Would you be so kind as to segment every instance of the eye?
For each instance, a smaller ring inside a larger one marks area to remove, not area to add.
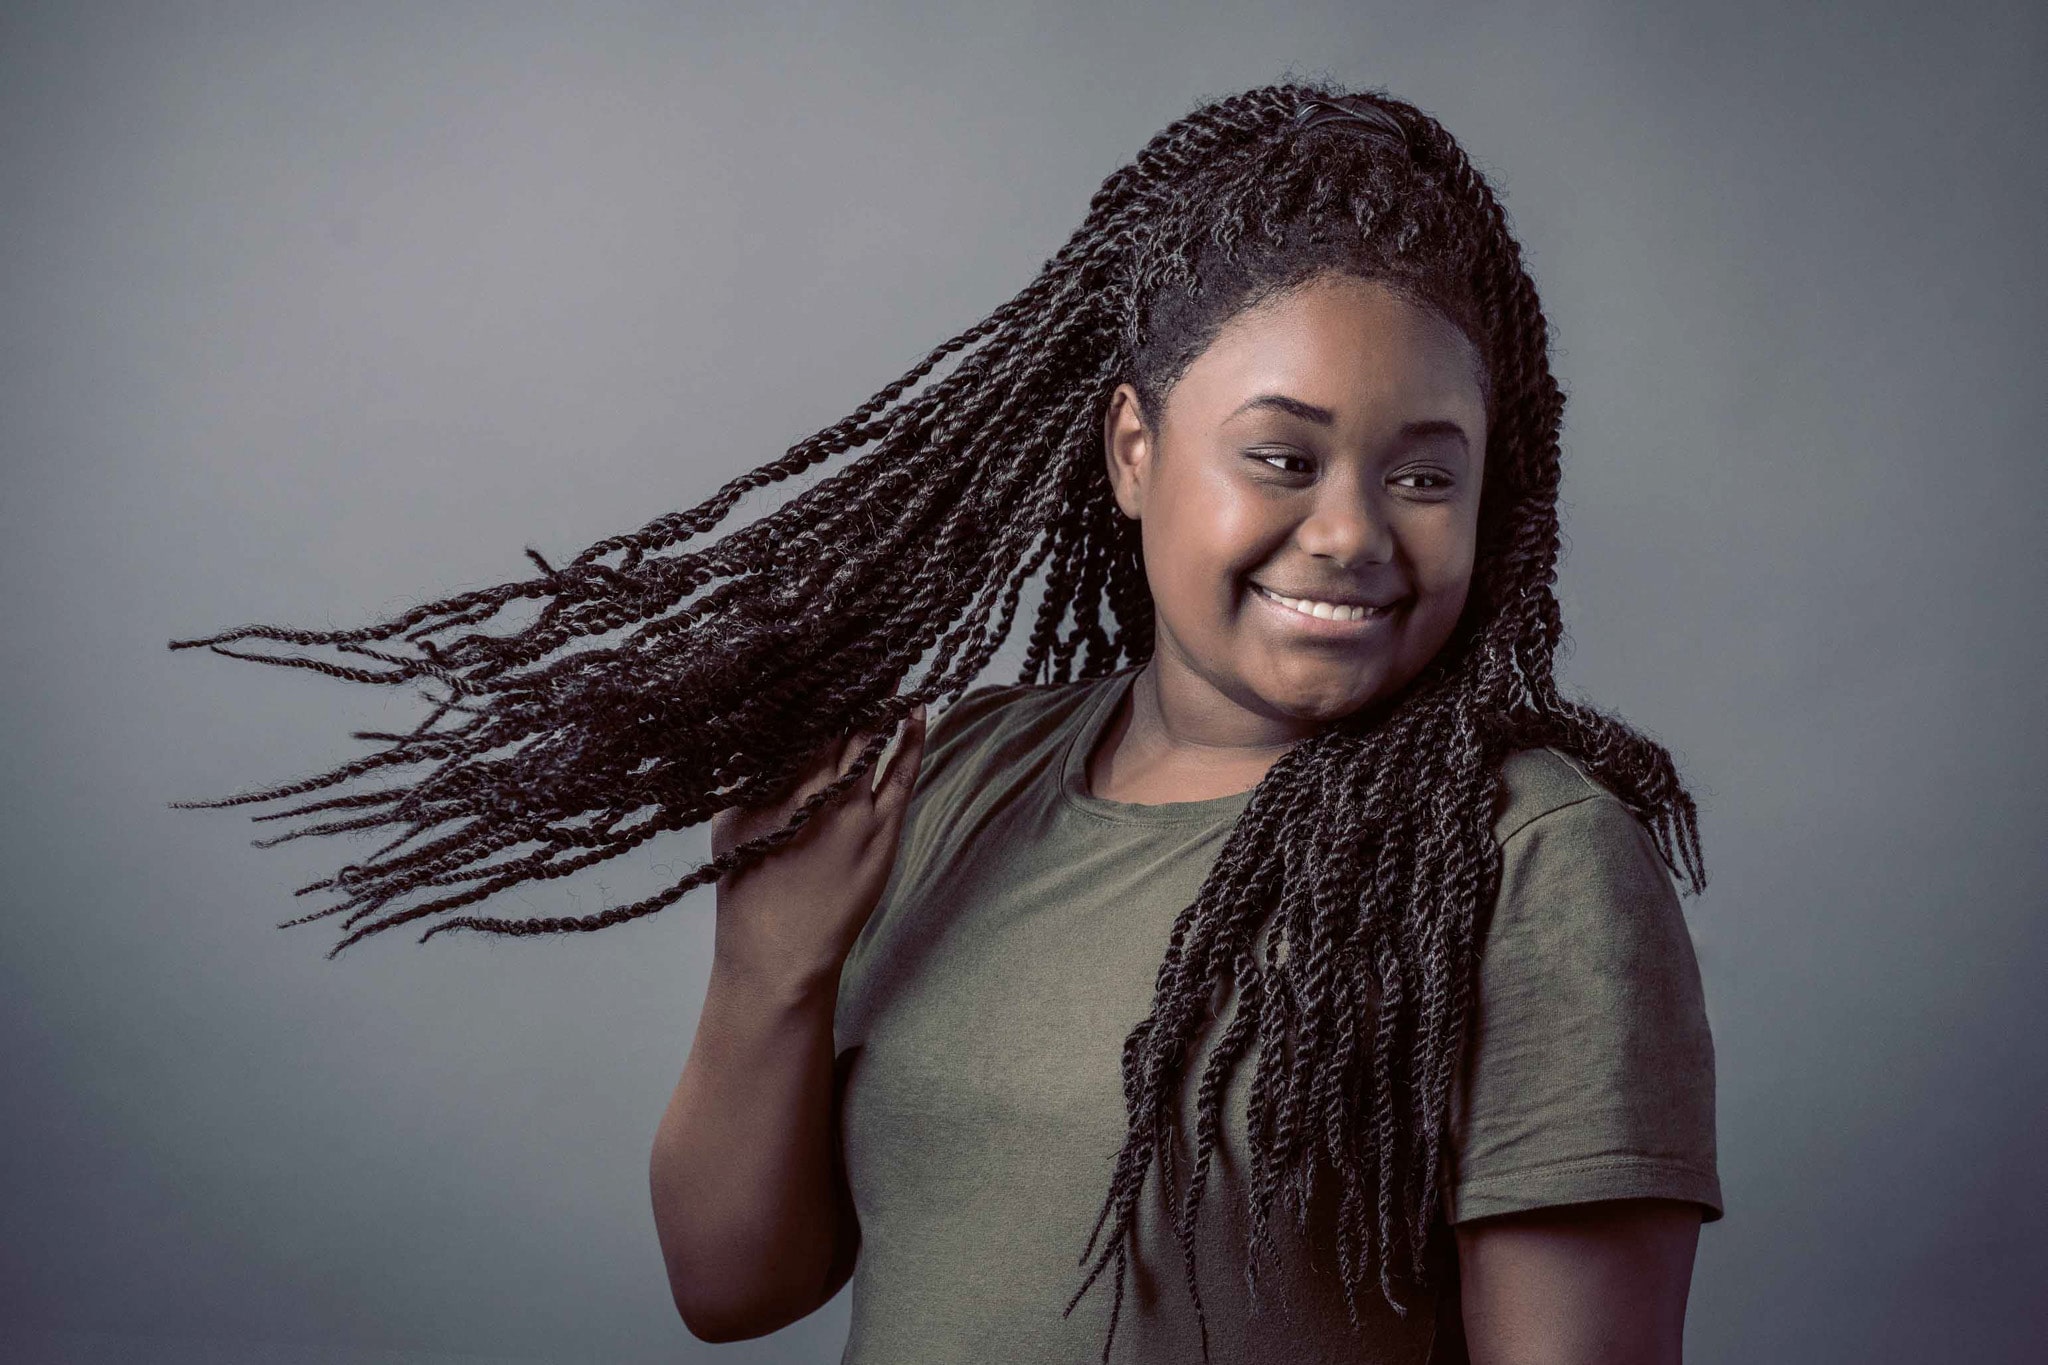
[[[1438,492],[1446,490],[1453,486],[1453,481],[1449,475],[1441,471],[1432,469],[1419,469],[1407,471],[1396,477],[1396,482],[1419,491]],[[1407,483],[1410,479],[1426,481],[1419,484]]]
[[[1301,470],[1278,470],[1283,473],[1307,473],[1313,471],[1313,461],[1293,452],[1281,451],[1264,451],[1260,452],[1252,452],[1251,458],[1262,463],[1280,460],[1292,460],[1298,462],[1308,467]],[[1269,467],[1278,468],[1269,464]]]

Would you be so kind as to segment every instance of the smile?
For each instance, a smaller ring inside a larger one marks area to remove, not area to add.
[[[1344,638],[1367,634],[1392,617],[1398,604],[1381,607],[1353,606],[1282,597],[1253,582],[1254,595],[1283,615],[1288,624],[1320,636]]]

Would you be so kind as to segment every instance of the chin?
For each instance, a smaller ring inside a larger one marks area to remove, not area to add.
[[[1277,683],[1270,689],[1261,689],[1268,701],[1300,719],[1323,722],[1339,719],[1374,704],[1398,689],[1383,679],[1360,680],[1356,679],[1324,685],[1310,679],[1301,679],[1291,683]]]

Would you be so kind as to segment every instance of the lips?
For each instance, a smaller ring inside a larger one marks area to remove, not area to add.
[[[1276,624],[1298,638],[1338,641],[1373,638],[1389,627],[1405,598],[1380,607],[1369,607],[1361,619],[1352,619],[1340,616],[1320,617],[1288,605],[1262,585],[1253,583],[1254,597],[1262,604],[1260,609],[1271,614]]]
[[[1329,603],[1334,605],[1359,606],[1377,610],[1399,605],[1406,600],[1406,594],[1375,599],[1352,591],[1333,592],[1325,591],[1294,592],[1271,587],[1254,581],[1252,586],[1270,597],[1280,597]]]

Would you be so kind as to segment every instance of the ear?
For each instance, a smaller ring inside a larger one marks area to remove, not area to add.
[[[1153,438],[1146,428],[1137,393],[1127,381],[1118,385],[1108,401],[1103,426],[1104,450],[1108,474],[1117,505],[1124,515],[1135,520],[1142,520],[1145,489],[1150,476]]]

